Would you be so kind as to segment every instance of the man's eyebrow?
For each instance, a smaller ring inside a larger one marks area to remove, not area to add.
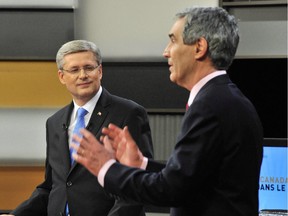
[[[174,38],[175,37],[173,33],[172,33],[168,35],[170,39],[171,38],[173,37]]]

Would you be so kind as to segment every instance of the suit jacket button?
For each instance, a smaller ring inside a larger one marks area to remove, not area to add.
[[[69,187],[71,187],[72,186],[72,182],[70,181],[69,181],[65,184]]]

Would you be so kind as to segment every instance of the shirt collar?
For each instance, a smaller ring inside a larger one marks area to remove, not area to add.
[[[85,109],[86,109],[90,115],[92,113],[99,99],[102,92],[102,87],[101,85],[98,91],[93,98],[89,100],[86,104],[81,107]],[[74,100],[73,101],[74,105],[74,109],[72,115],[75,119],[76,118],[76,114],[78,109],[80,106],[76,104]]]
[[[226,72],[225,70],[219,70],[221,71],[216,71],[211,73],[204,77],[199,81],[195,84],[191,90],[188,101],[188,105],[190,106],[192,104],[195,97],[202,87],[210,80],[217,76],[219,76],[227,73]]]

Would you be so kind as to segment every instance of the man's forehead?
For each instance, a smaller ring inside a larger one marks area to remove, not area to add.
[[[173,38],[177,37],[182,36],[182,34],[183,32],[185,19],[181,18],[181,19],[176,20],[171,29],[170,30],[169,34],[167,35],[171,38]]]

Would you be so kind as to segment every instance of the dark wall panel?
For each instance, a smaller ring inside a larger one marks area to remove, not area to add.
[[[287,58],[281,59],[235,59],[228,72],[231,78],[248,98],[252,101],[256,108],[264,126],[264,136],[267,138],[287,138]]]
[[[1,31],[0,38],[0,60],[48,60],[55,59],[56,52],[62,44],[74,38],[74,18],[72,9],[57,10],[47,9],[0,9],[0,27]]]
[[[185,110],[185,106],[188,99],[189,93],[187,90],[180,87],[170,81],[169,76],[170,74],[167,62],[139,62],[107,63],[103,62],[103,86],[108,89],[111,93],[131,99],[137,102],[150,110],[175,111],[177,112]]]
[[[258,112],[264,127],[264,136],[267,138],[287,138],[287,58],[284,59],[235,59],[228,72],[232,80],[252,102],[255,106]],[[142,63],[132,62],[118,63],[108,62],[103,64],[103,86],[113,93],[117,95],[129,98],[141,104],[149,111],[161,113],[178,112],[184,112],[184,108],[189,96],[189,92],[182,88],[171,82],[169,78],[170,73],[166,62],[146,62]]]

